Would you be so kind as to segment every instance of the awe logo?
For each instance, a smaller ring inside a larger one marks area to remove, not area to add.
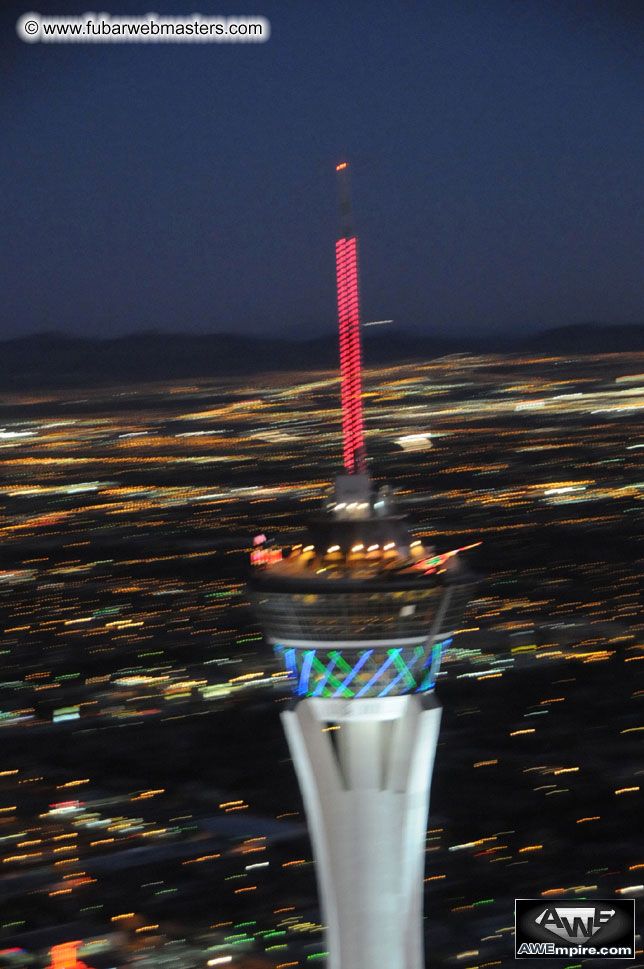
[[[577,942],[586,943],[602,928],[614,918],[616,913],[614,908],[591,905],[575,907],[565,906],[550,906],[545,908],[534,920],[536,924],[558,938],[571,943]]]
[[[635,899],[559,899],[547,903],[541,899],[515,899],[515,957],[545,958],[575,956],[587,958],[602,958],[635,959]]]

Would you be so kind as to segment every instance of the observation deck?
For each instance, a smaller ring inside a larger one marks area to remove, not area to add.
[[[254,550],[250,591],[265,634],[283,660],[297,695],[346,698],[394,696],[433,688],[442,652],[453,630],[459,626],[474,580],[459,560],[456,549],[439,555],[412,536],[403,517],[397,514],[385,488],[375,494],[368,475],[347,475],[337,479],[335,497],[328,502],[324,513],[309,525],[309,542],[281,551],[262,543]]]

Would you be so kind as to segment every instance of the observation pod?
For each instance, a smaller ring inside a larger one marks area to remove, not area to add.
[[[327,931],[328,969],[371,969],[375,966],[423,969],[423,881],[430,784],[442,710],[433,692],[443,650],[460,621],[473,584],[454,551],[438,556],[412,537],[402,516],[398,515],[384,489],[375,494],[368,474],[340,476],[325,513],[311,524],[309,543],[294,547],[286,558],[264,544],[256,547],[250,585],[252,597],[266,636],[285,665],[296,697],[281,716],[303,797],[314,851],[323,918]]]

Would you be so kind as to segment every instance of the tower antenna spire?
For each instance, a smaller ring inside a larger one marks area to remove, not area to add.
[[[336,167],[336,171],[338,175],[339,202],[340,206],[341,228],[341,236],[345,238],[350,238],[355,236],[348,171],[348,162],[341,162]]]
[[[366,459],[362,405],[362,390],[360,312],[357,257],[357,240],[354,231],[350,198],[347,161],[343,161],[336,166],[339,186],[341,225],[341,234],[336,243],[336,272],[340,350],[341,392],[344,466],[348,474],[366,474]]]

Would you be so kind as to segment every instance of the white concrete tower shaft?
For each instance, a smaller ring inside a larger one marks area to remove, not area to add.
[[[428,694],[349,700],[311,697],[297,702],[281,716],[303,797],[314,850],[323,918],[327,927],[328,969],[423,969],[423,884],[426,834],[432,773],[442,709],[433,693]]]

